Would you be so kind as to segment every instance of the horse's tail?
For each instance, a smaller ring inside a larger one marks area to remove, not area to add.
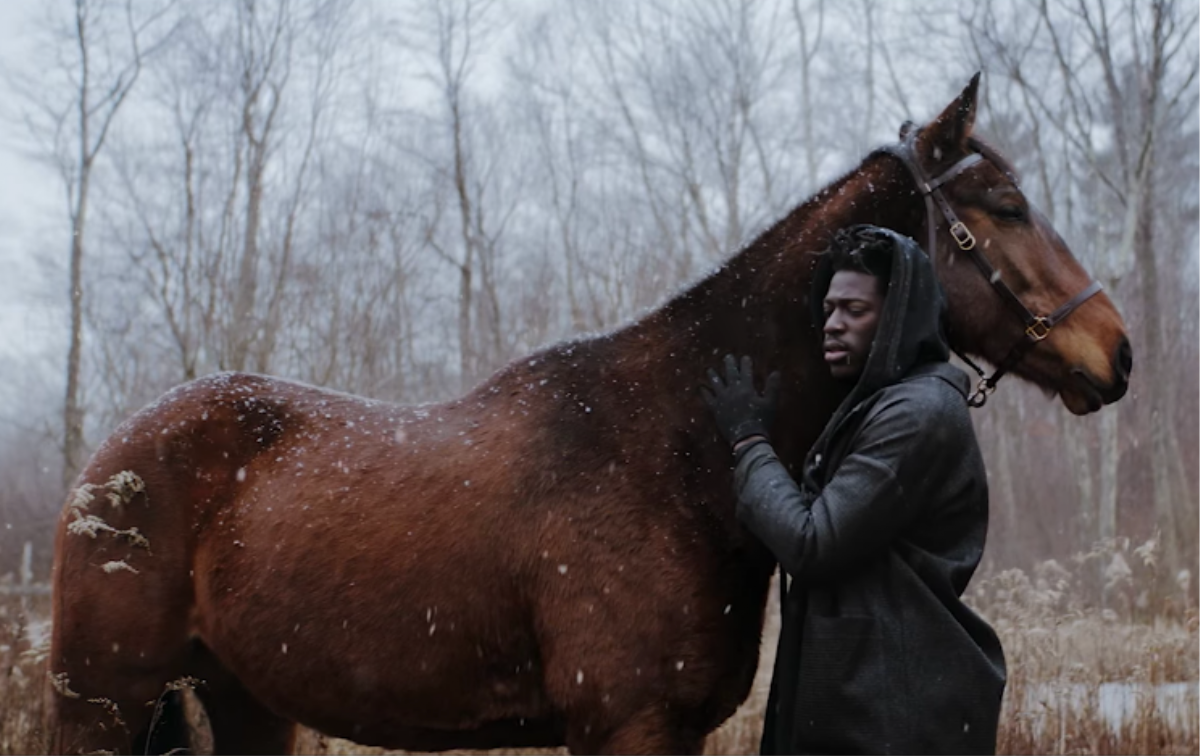
[[[245,386],[262,378],[224,375],[195,381],[177,389],[125,422],[101,445],[81,473],[63,508],[56,536],[52,633],[49,676],[55,695],[52,750],[59,753],[103,749],[122,752],[146,743],[156,701],[189,673],[190,619],[194,595],[194,554],[198,536],[212,516],[234,495],[239,468],[273,441],[282,428],[275,404],[258,398]],[[160,726],[172,729],[159,713]]]

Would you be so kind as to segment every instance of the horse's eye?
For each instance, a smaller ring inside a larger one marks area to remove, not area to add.
[[[994,214],[999,218],[1003,220],[1017,222],[1023,221],[1027,219],[1025,208],[1019,205],[1003,205],[996,209]]]

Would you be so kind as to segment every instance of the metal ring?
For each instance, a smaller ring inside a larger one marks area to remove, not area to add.
[[[1046,318],[1038,316],[1034,320],[1025,330],[1026,335],[1035,343],[1044,340],[1049,334],[1051,327],[1048,323]]]
[[[965,251],[974,248],[976,244],[976,239],[962,221],[956,221],[950,228],[950,233],[960,248]]]
[[[976,408],[980,408],[985,405],[989,395],[995,391],[996,386],[993,384],[989,385],[987,378],[981,378],[974,392],[967,400],[968,407]]]

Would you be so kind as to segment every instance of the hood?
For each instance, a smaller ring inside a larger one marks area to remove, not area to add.
[[[930,362],[946,362],[949,358],[949,348],[944,333],[945,298],[928,257],[916,242],[909,238],[884,228],[862,224],[838,232],[865,241],[889,240],[892,248],[891,273],[875,338],[863,371],[849,398],[855,399],[850,406],[880,389],[899,381],[918,365]],[[810,302],[814,323],[824,323],[822,303],[834,273],[829,258],[824,256],[819,259],[813,280]]]

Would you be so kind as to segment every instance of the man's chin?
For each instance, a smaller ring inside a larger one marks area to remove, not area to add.
[[[861,369],[853,365],[843,363],[829,364],[831,376],[835,379],[841,381],[853,381],[857,379],[861,373]]]

